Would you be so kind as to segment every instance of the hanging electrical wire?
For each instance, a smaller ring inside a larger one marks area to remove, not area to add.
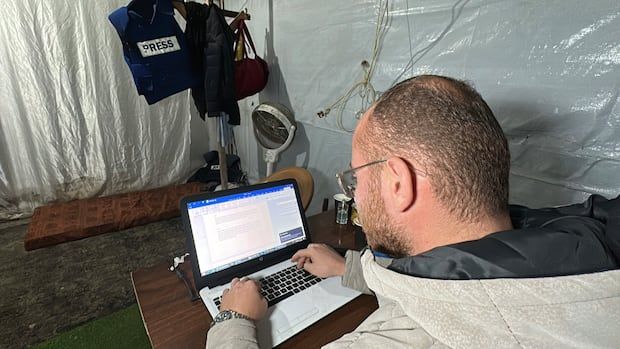
[[[458,18],[459,18],[464,8],[470,0],[457,0],[451,9],[451,17],[450,21],[443,31],[431,42],[426,46],[412,54],[410,52],[410,59],[397,76],[392,82],[389,87],[392,87],[397,84],[408,70],[411,70],[410,75],[413,75],[413,68],[417,62],[419,62],[439,41],[443,39],[453,26]],[[410,45],[412,42],[411,33],[409,29],[409,37]],[[407,1],[407,13],[409,6]],[[408,22],[408,29],[409,27],[409,20]]]
[[[356,93],[361,99],[361,109],[355,114],[355,118],[359,119],[363,113],[370,105],[376,101],[377,95],[376,91],[371,82],[374,73],[382,42],[388,27],[389,12],[388,7],[388,0],[380,0],[378,15],[375,31],[375,37],[370,62],[366,60],[362,61],[361,65],[363,72],[363,76],[361,80],[353,85],[347,92],[323,110],[319,111],[316,115],[320,118],[327,117],[333,110],[337,108],[336,122],[339,129],[351,133],[354,129],[346,129],[343,123],[343,119],[344,109],[348,102]]]

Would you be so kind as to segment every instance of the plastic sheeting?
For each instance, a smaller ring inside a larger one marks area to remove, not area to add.
[[[620,192],[620,108],[618,104],[620,69],[620,6],[616,0],[588,2],[569,0],[546,1],[400,0],[390,2],[388,24],[371,82],[378,91],[385,91],[396,79],[424,73],[443,74],[471,81],[490,104],[509,138],[512,153],[511,202],[533,206],[556,205],[579,201],[593,192],[612,197]],[[136,93],[129,72],[122,59],[120,44],[105,16],[125,1],[27,1],[6,3],[0,10],[0,73],[3,102],[0,106],[0,216],[17,215],[32,209],[37,203],[152,187],[179,180],[188,170],[189,99],[185,92],[149,107]],[[333,175],[349,164],[351,135],[339,129],[335,111],[320,120],[316,115],[362,78],[361,60],[370,60],[380,1],[329,0],[226,0],[227,9],[247,8],[253,18],[248,23],[258,50],[271,66],[270,81],[265,91],[240,103],[243,124],[235,129],[243,166],[255,181],[266,171],[261,152],[254,139],[248,116],[259,101],[277,101],[291,108],[300,124],[293,145],[283,153],[276,169],[292,165],[308,167],[315,179],[315,194],[309,213],[318,212],[322,199],[339,191]],[[355,94],[344,109],[342,124],[349,129],[355,127],[362,100]],[[205,125],[191,119],[192,148],[204,140]]]
[[[97,196],[156,187],[178,182],[187,177],[190,170],[190,101],[188,92],[183,92],[150,106],[137,93],[130,72],[123,59],[121,43],[107,18],[108,14],[129,1],[50,1],[29,0],[4,2],[0,9],[0,93],[2,100],[0,107],[0,220],[28,215],[36,206],[53,201]]]
[[[473,83],[490,105],[508,137],[512,155],[511,186],[511,202],[533,206],[558,205],[579,201],[594,192],[610,197],[620,193],[620,108],[618,102],[620,74],[620,5],[616,0],[588,2],[576,1],[531,1],[401,0],[389,2],[388,29],[383,39],[372,84],[379,91],[385,91],[397,80],[420,74],[441,74],[467,80]],[[339,191],[333,176],[336,172],[349,166],[351,135],[339,129],[335,112],[319,119],[316,115],[362,78],[361,60],[370,61],[380,1],[299,1],[229,1],[225,5],[235,8],[247,7],[253,19],[248,24],[259,50],[271,66],[270,82],[259,98],[249,99],[241,107],[247,114],[259,101],[277,101],[291,107],[301,126],[291,148],[284,152],[276,169],[291,165],[307,166],[315,176],[316,191],[310,212],[318,212],[322,199]],[[250,164],[251,177],[260,177],[264,167],[260,154],[248,128],[242,128],[245,153],[241,163]],[[354,95],[345,107],[342,124],[351,130],[357,123],[356,115],[362,105],[360,96]]]

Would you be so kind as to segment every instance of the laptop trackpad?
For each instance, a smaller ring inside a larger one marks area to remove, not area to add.
[[[285,301],[277,305],[277,306],[270,319],[271,324],[273,328],[277,329],[277,332],[281,334],[288,332],[292,328],[315,315],[319,312],[319,308],[313,305],[307,303],[297,302],[301,299],[297,299],[297,301],[289,302]],[[296,298],[294,296],[291,301]]]

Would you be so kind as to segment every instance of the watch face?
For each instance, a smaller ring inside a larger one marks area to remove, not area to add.
[[[223,311],[218,314],[217,315],[214,320],[216,322],[227,320],[232,318],[233,316],[231,312],[232,311],[225,310],[227,311]]]

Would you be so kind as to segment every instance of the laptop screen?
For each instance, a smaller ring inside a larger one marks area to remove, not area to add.
[[[306,239],[306,233],[293,184],[284,184],[276,186],[223,196],[211,199],[188,202],[187,209],[193,237],[200,274],[204,276],[217,272],[281,249]]]

